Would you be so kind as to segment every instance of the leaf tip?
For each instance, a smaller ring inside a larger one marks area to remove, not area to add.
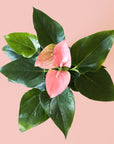
[[[7,35],[2,36],[5,38],[7,38]]]
[[[2,70],[2,69],[0,66],[0,74]]]
[[[32,7],[34,11],[36,9],[33,5]]]
[[[26,129],[20,122],[19,124],[19,128],[20,132],[25,132],[26,130]]]
[[[66,133],[65,135],[64,133],[65,139],[66,140],[67,139],[67,135],[69,133]]]
[[[5,35],[3,36],[6,41],[8,41],[6,40],[10,37],[7,35]]]
[[[39,9],[36,9],[33,5],[32,9],[33,7],[33,12]]]
[[[4,47],[3,46],[2,51],[5,51]]]

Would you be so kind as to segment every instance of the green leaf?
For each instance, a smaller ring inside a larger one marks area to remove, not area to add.
[[[36,88],[37,88],[42,91],[45,91],[46,90],[45,85],[45,79],[43,79],[43,80],[40,84],[35,87]]]
[[[61,25],[59,24],[47,15],[41,11],[35,8],[33,8],[33,19],[34,27],[36,31],[39,41],[41,46],[44,47],[52,43],[56,44],[64,40],[65,39],[64,32],[64,31]]]
[[[37,50],[38,52],[39,44],[37,37],[35,35],[27,33],[12,33],[10,34],[9,34],[5,36],[4,35],[6,42],[7,40],[8,45],[17,53],[20,55],[22,55],[24,57],[29,58],[33,56],[36,52]]]
[[[76,82],[75,82],[79,76],[79,73],[75,71],[70,70],[72,71],[70,71],[71,77],[71,79],[69,85],[70,88],[75,91],[78,91],[76,84]]]
[[[4,46],[2,50],[3,50],[8,57],[13,61],[17,59],[24,57],[23,56],[18,54],[12,49],[11,48],[9,45],[5,45],[7,46]]]
[[[34,87],[36,86],[42,82],[44,77],[44,70],[38,67],[34,67],[32,63],[28,62],[28,60],[24,58],[20,58],[20,59],[14,61],[4,66],[0,69],[0,72],[4,75],[9,79],[13,81],[13,82],[20,83],[28,87]]]
[[[76,80],[76,84],[78,89],[80,92],[81,93],[85,96],[91,99],[101,101],[114,101],[114,85],[109,74],[108,73],[104,68],[105,67],[101,67],[98,71],[94,72],[88,72],[84,74],[80,75],[80,77]]]
[[[37,89],[33,88],[35,89],[30,90],[24,94],[21,100],[20,106],[19,117],[19,125],[20,131],[24,132],[25,131],[42,123],[48,119],[48,117],[44,110],[43,109],[40,103],[39,99],[39,95],[41,91]]]
[[[9,45],[5,45],[7,46],[4,46],[2,50],[3,50],[8,57],[13,61],[18,59],[23,58],[23,56],[18,54],[12,49],[11,48]],[[35,64],[35,62],[38,56],[38,53],[37,52],[30,58],[25,59],[34,64]]]
[[[51,118],[61,131],[64,133],[65,137],[67,137],[67,134],[71,126],[73,120],[75,109],[75,104],[73,95],[70,89],[68,87],[65,91],[56,97],[52,99],[51,100],[46,91],[41,93],[40,97],[40,101],[42,106],[49,117],[51,117]]]
[[[35,87],[36,88],[37,88],[41,91],[46,91],[45,81],[46,75],[47,72],[44,72],[44,76],[42,82]]]
[[[114,30],[110,30],[112,31],[105,31],[99,32],[94,34],[81,39],[74,44],[71,48],[71,52],[72,62],[73,65],[77,66],[77,67],[81,73],[84,73],[90,71],[95,71],[99,69],[103,63],[107,56],[112,46],[114,38]]]

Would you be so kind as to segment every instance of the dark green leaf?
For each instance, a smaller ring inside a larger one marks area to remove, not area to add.
[[[104,61],[112,46],[114,38],[114,30],[110,31],[104,31],[96,33],[92,35],[86,37],[76,42],[71,48],[72,64],[76,66],[78,66],[77,67],[81,73],[83,73],[89,71],[95,71],[99,69]]]
[[[39,44],[37,37],[35,35],[27,33],[12,33],[10,34],[9,34],[5,36],[4,35],[6,42],[7,40],[8,45],[17,53],[20,55],[22,55],[24,57],[29,58],[33,56],[34,55],[37,50],[38,52]]]
[[[25,131],[29,129],[42,123],[48,119],[48,117],[44,110],[43,109],[40,103],[39,98],[40,90],[36,89],[31,89],[33,90],[30,90],[24,94],[21,100],[20,106],[19,117],[19,125],[20,131],[24,132]]]
[[[40,101],[42,106],[49,117],[51,117],[54,122],[64,134],[66,138],[68,132],[70,128],[72,123],[75,110],[75,104],[73,95],[70,89],[68,87],[65,91],[56,97],[52,99],[50,99],[46,91],[41,93],[40,97]]]
[[[12,49],[11,49],[9,45],[5,45],[7,46],[4,46],[2,50],[4,51],[9,58],[13,61],[17,59],[24,57],[23,56],[18,54]]]
[[[4,46],[2,50],[4,51],[9,58],[13,61],[23,57],[23,56],[18,54],[12,49],[11,49],[9,45],[5,45],[7,46]],[[35,64],[35,62],[38,56],[38,53],[37,52],[30,58],[25,59],[34,64]]]
[[[37,51],[31,58],[25,58],[26,60],[34,65],[37,59],[38,55]]]
[[[114,86],[110,76],[106,70],[102,67],[96,72],[88,72],[84,74],[83,74],[76,80],[76,84],[78,89],[80,92],[81,93],[87,97],[94,100],[103,101],[114,101]]]
[[[46,90],[45,85],[45,78],[40,84],[35,87],[36,88],[37,88],[42,91],[45,91]]]
[[[70,71],[71,77],[71,78],[69,86],[72,90],[77,91],[78,91],[76,84],[76,82],[75,82],[79,76],[79,73],[75,71]]]
[[[38,90],[45,91],[46,90],[45,81],[47,71],[46,73],[45,71],[44,76],[42,82],[35,87],[36,88],[40,89]]]
[[[41,83],[43,81],[44,75],[44,70],[38,67],[34,67],[32,63],[28,62],[28,60],[24,58],[20,58],[20,59],[14,61],[4,66],[0,69],[0,72],[5,75],[8,79],[12,80],[13,82],[20,83],[28,87],[34,87]]]
[[[41,46],[44,47],[52,43],[55,43],[56,44],[64,40],[65,39],[64,32],[64,31],[61,25],[59,24],[47,15],[41,11],[37,9],[34,8],[33,11],[33,19],[34,27],[37,33],[38,38]]]

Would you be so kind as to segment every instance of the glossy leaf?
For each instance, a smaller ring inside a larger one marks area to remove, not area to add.
[[[70,71],[71,76],[71,80],[69,86],[72,90],[77,91],[78,91],[76,83],[77,78],[78,80],[79,74],[79,73],[75,71]]]
[[[38,52],[39,44],[37,37],[35,35],[27,33],[12,33],[10,34],[9,34],[5,36],[4,35],[6,42],[7,40],[8,45],[17,53],[20,55],[22,55],[24,57],[29,58],[33,56],[34,55],[37,50]]]
[[[114,101],[114,85],[109,74],[108,73],[102,66],[97,72],[88,72],[84,74],[83,74],[76,80],[76,84],[78,89],[80,92],[81,93],[87,97],[94,100],[103,101]]]
[[[73,65],[77,66],[77,67],[81,73],[84,73],[88,71],[95,71],[99,69],[103,63],[112,46],[114,38],[114,30],[110,31],[105,31],[99,32],[81,39],[74,44],[71,48],[71,52],[72,62]]]
[[[41,93],[40,97],[40,101],[42,106],[47,114],[48,114],[49,118],[50,116],[54,122],[63,133],[64,133],[65,137],[67,137],[67,134],[70,128],[72,123],[75,110],[75,104],[73,95],[70,89],[68,87],[65,91],[56,97],[52,99],[51,100],[46,91]]]
[[[17,59],[24,57],[23,56],[18,54],[12,49],[11,48],[9,45],[5,45],[7,46],[4,46],[2,50],[3,50],[8,57],[13,61]]]
[[[45,80],[47,71],[46,73],[45,71],[44,76],[42,82],[36,86],[34,87],[37,88],[41,91],[46,91]]]
[[[45,79],[43,79],[43,80],[40,84],[35,87],[36,88],[37,88],[42,91],[45,91],[46,90],[45,85]]]
[[[31,90],[30,90],[24,94],[21,100],[19,114],[19,125],[20,131],[24,132],[25,131],[42,123],[48,119],[48,117],[44,110],[43,109],[40,103],[39,99],[39,95],[41,91],[37,89],[33,89]]]
[[[36,31],[40,44],[43,48],[52,43],[55,43],[56,44],[64,40],[65,39],[64,32],[64,31],[61,25],[59,24],[47,15],[41,11],[35,8],[33,10],[33,21],[34,27]]]
[[[5,46],[4,46],[2,50],[3,50],[8,57],[13,61],[18,59],[23,58],[23,56],[18,54],[8,45],[7,45]],[[38,56],[38,55],[37,51],[31,58],[27,58],[25,59],[34,64],[35,64],[35,62]]]
[[[44,72],[43,72],[44,70],[38,67],[34,67],[32,63],[28,62],[29,61],[24,58],[20,58],[22,59],[19,59],[8,64],[4,66],[0,69],[0,72],[4,75],[9,79],[13,81],[13,82],[20,83],[28,87],[34,87],[41,83],[44,77]]]

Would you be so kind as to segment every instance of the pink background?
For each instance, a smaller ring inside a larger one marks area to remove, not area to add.
[[[19,104],[22,96],[28,89],[21,85],[8,82],[6,77],[0,74],[0,143],[3,144],[43,144],[47,143],[52,144],[106,144],[114,144],[114,102],[97,102],[89,99],[85,97],[78,93],[74,92],[76,104],[76,110],[74,120],[71,128],[68,135],[67,140],[65,140],[63,135],[50,119],[48,121],[24,133],[20,133],[18,126],[18,118]],[[109,30],[114,29],[114,0],[2,0],[0,3],[0,67],[11,61],[1,50],[6,43],[2,36],[12,32],[24,32],[35,33],[33,26],[32,19],[32,5],[40,9],[59,22],[64,28],[67,41],[70,46],[77,40],[83,37],[96,32],[104,30]],[[114,45],[104,65],[109,67],[107,69],[111,75],[114,82]]]

